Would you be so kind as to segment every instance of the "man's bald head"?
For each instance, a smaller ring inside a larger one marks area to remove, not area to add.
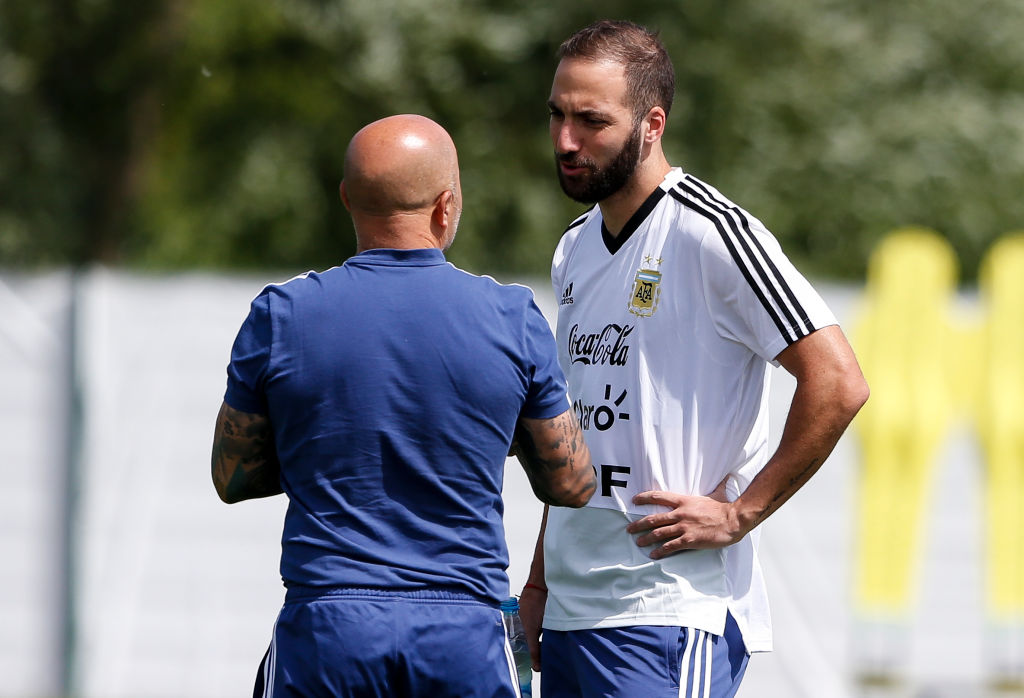
[[[441,126],[426,117],[408,114],[388,117],[369,124],[355,134],[347,148],[344,165],[344,186],[347,205],[352,213],[373,216],[388,216],[398,213],[430,209],[444,191],[451,191],[457,203],[461,207],[456,149],[451,137]]]

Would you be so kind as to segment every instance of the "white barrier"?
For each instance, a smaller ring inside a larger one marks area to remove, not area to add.
[[[7,696],[51,696],[60,693],[66,648],[74,652],[68,682],[77,696],[246,696],[284,593],[277,573],[283,498],[226,505],[217,500],[209,478],[209,453],[231,342],[252,298],[266,282],[288,277],[141,276],[98,269],[80,275],[76,302],[77,338],[70,336],[71,275],[63,272],[36,275],[0,274],[0,554],[0,675]],[[852,694],[847,682],[857,640],[849,603],[855,445],[845,436],[829,463],[792,501],[766,523],[761,545],[776,625],[776,653],[753,658],[741,696],[837,698]],[[904,665],[916,684],[950,688],[950,695],[981,680],[983,661],[978,501],[962,494],[978,492],[979,466],[969,437],[954,432],[938,470],[922,597]],[[521,588],[532,552],[541,510],[516,462],[509,460],[506,482],[506,526],[512,560],[509,572],[513,592]],[[64,486],[69,389],[68,360],[76,357],[83,416],[77,506],[70,524],[72,574],[63,574]],[[858,289],[824,285],[822,291],[841,320],[849,319]],[[778,372],[773,390],[774,430],[778,433],[793,383]],[[556,306],[547,282],[532,283],[543,311],[552,319]],[[75,621],[67,626],[62,613],[66,577]],[[70,628],[74,642],[67,647],[63,639]]]

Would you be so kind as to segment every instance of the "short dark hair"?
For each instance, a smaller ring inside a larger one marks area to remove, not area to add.
[[[611,60],[624,66],[628,105],[633,110],[634,120],[639,120],[654,106],[661,106],[668,115],[674,98],[675,86],[674,69],[668,54],[656,33],[633,22],[616,20],[600,20],[576,32],[561,44],[556,55],[558,59]]]

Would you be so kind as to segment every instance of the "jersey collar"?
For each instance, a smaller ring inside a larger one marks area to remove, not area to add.
[[[602,216],[601,227],[601,232],[604,243],[609,252],[614,255],[639,227],[666,193],[665,188],[657,187],[632,215],[618,235],[613,237],[608,230]]]
[[[418,266],[438,265],[446,263],[445,257],[441,249],[433,248],[401,249],[380,248],[365,251],[349,258],[346,262],[397,266],[405,265]]]

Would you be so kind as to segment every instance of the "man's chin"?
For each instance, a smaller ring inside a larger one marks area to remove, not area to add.
[[[593,198],[589,190],[588,183],[580,180],[570,180],[560,173],[559,176],[559,183],[564,193],[571,199],[579,203],[586,204],[592,204],[597,203],[597,199]]]

